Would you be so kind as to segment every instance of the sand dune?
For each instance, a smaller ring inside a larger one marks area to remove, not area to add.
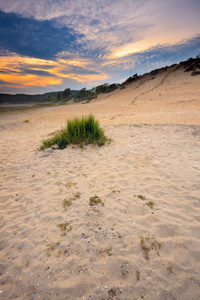
[[[1,235],[0,298],[5,299],[140,299],[161,300],[165,299],[192,300],[200,299],[200,251],[200,105],[200,92],[199,77],[173,68],[153,78],[143,78],[124,89],[102,96],[87,104],[79,104],[12,113],[1,115],[0,125],[1,135]],[[37,150],[42,140],[65,125],[67,118],[93,113],[105,130],[106,134],[114,140],[103,147],[88,146],[82,149],[75,146],[70,146],[62,151],[50,149],[42,152]],[[94,206],[89,205],[90,197],[98,196],[104,202]],[[65,206],[70,199],[70,206]]]

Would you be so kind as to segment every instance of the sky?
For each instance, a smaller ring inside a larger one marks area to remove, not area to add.
[[[0,0],[0,93],[14,93],[39,94],[54,91],[61,91],[67,88],[78,90],[84,87],[88,89],[104,83],[121,83],[136,73],[141,75],[154,69],[177,63],[200,54],[200,0],[70,0]]]

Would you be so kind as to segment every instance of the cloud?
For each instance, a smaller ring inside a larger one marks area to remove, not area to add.
[[[53,86],[57,90],[57,86],[67,88],[64,85],[65,82],[71,82],[75,89],[75,82],[76,84],[76,88],[82,87],[88,85],[93,85],[93,82],[96,82],[106,80],[108,76],[103,72],[92,69],[91,63],[86,61],[74,61],[59,59],[52,61],[42,59],[32,58],[17,55],[12,53],[12,57],[8,55],[0,58],[0,81],[2,79],[1,90],[12,81],[15,86],[19,85],[19,87],[23,85],[25,89],[26,88],[35,86],[37,90],[41,87],[51,88]],[[81,63],[84,67],[80,67]]]
[[[24,86],[21,84],[16,84],[12,82],[7,82],[3,80],[0,80],[0,87],[1,85],[8,86],[16,86],[14,87]]]
[[[0,74],[6,74],[15,73],[19,74],[20,72],[8,69],[6,69],[2,68],[1,70],[0,68]]]
[[[64,69],[60,71],[64,74],[71,74],[69,73],[84,75],[100,75],[100,73],[96,71],[92,70],[85,69],[81,67],[77,66],[72,66],[74,67],[70,67],[65,70],[66,69]]]
[[[44,64],[40,63],[42,64],[36,64],[34,61],[34,64],[22,63],[20,64],[19,62],[19,66],[25,69],[25,68],[30,69],[28,68],[33,69],[38,69],[36,70],[40,69],[45,70],[50,70],[54,68],[55,67],[54,65]]]
[[[190,39],[184,40],[178,44],[170,45],[167,44],[163,45],[158,45],[147,50],[131,54],[114,60],[110,60],[110,63],[105,63],[102,70],[112,78],[113,82],[121,82],[128,78],[136,73],[141,75],[150,71],[154,69],[162,67],[167,65],[169,66],[175,63],[186,60],[190,57],[196,57],[197,54],[200,53],[200,35]]]
[[[33,20],[38,21],[37,26],[41,23],[39,31],[47,29],[50,30],[48,37],[54,34],[55,28],[60,31],[63,37],[63,41],[65,41],[67,32],[61,32],[63,31],[72,30],[72,36],[75,36],[78,47],[73,46],[73,50],[78,51],[82,57],[84,54],[88,57],[94,55],[94,57],[107,55],[110,51],[109,48],[113,46],[119,46],[124,43],[137,40],[141,33],[148,24],[141,23],[138,19],[137,12],[146,1],[133,0],[125,0],[126,4],[120,0],[114,0],[91,1],[87,0],[83,1],[78,0],[75,2],[71,0],[67,1],[53,1],[47,0],[35,2],[31,0],[27,1],[19,0],[16,2],[3,0],[0,5],[0,8],[7,13],[13,12],[22,16],[26,20],[32,20],[26,31],[28,32],[30,27],[32,27]],[[45,58],[37,55],[38,49],[35,49],[34,57],[36,57]],[[58,42],[57,47],[57,52],[61,52],[62,50]],[[22,38],[22,43],[27,49],[26,41]],[[68,49],[66,40],[65,47],[66,47],[65,51]],[[50,44],[53,49],[55,49],[55,45]],[[11,51],[17,52],[15,48],[14,50],[8,49]],[[54,29],[52,33],[52,23]],[[47,53],[51,50],[47,49]]]
[[[170,0],[166,1],[154,0],[71,0],[66,1],[60,0],[45,0],[41,1],[29,0],[0,0],[0,7],[0,57],[1,69],[0,78],[5,81],[11,82],[11,77],[16,84],[18,79],[19,84],[27,85],[32,81],[38,89],[44,87],[51,88],[61,88],[68,83],[77,84],[77,88],[84,86],[92,86],[100,84],[104,81],[119,82],[136,73],[144,73],[156,67],[186,59],[190,56],[197,55],[199,51],[200,18],[199,20],[200,0]]]
[[[188,0],[170,0],[165,2],[157,0],[100,0],[102,1],[80,0],[75,1],[49,0],[38,1],[32,0],[20,0],[16,1],[8,0],[2,0],[0,4],[0,8],[7,13],[14,12],[24,17],[17,20],[23,23],[22,19],[28,24],[23,36],[17,35],[13,42],[17,46],[10,45],[9,50],[25,55],[43,58],[53,58],[63,52],[68,53],[68,59],[73,59],[73,57],[97,60],[112,59],[117,58],[146,50],[157,45],[178,43],[182,40],[198,34],[200,25],[198,13],[200,6],[198,0],[191,0],[188,5]],[[30,42],[28,41],[27,36],[29,36]],[[16,40],[21,41],[16,44]],[[5,42],[4,47],[8,46]],[[34,44],[33,49],[30,47]]]
[[[40,76],[44,76],[47,77],[51,76],[55,76],[55,75],[47,71],[42,70],[38,70],[30,69],[22,68],[20,72],[20,73],[24,75],[29,74]]]
[[[0,36],[0,47],[9,51],[28,56],[33,57],[47,59],[52,59],[59,51],[66,50],[71,51],[81,46],[77,44],[77,38],[81,37],[75,33],[74,30],[66,27],[59,28],[54,26],[54,21],[40,21],[32,19],[23,18],[15,14],[7,14],[3,12],[0,12],[0,25],[1,29]]]

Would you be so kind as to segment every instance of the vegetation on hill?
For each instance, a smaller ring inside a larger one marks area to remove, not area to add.
[[[49,102],[56,103],[61,101],[66,102],[64,101],[69,101],[73,95],[75,95],[79,92],[75,90],[66,89],[65,91],[61,92],[51,92],[43,94],[32,95],[24,94],[18,94],[14,95],[8,94],[0,94],[0,104],[7,103],[16,104],[35,103],[51,103]],[[70,90],[70,95],[69,93],[67,97],[66,95],[66,91],[69,90]]]
[[[125,81],[121,84],[117,84],[115,83],[111,84],[105,83],[101,85],[95,87],[91,89],[82,88],[81,90],[72,90],[68,88],[63,91],[53,92],[43,94],[35,95],[18,94],[16,95],[4,94],[0,94],[0,104],[7,103],[15,104],[36,103],[50,103],[54,104],[61,103],[66,103],[70,101],[78,102],[89,101],[96,98],[100,94],[109,93],[119,88],[122,89],[134,82],[144,77],[149,75],[153,78],[158,75],[172,67],[177,66],[177,68],[183,68],[185,72],[192,72],[191,75],[195,76],[200,74],[200,55],[195,58],[189,58],[187,61],[181,62],[168,67],[168,66],[158,69],[156,69],[148,73],[142,75],[138,75],[137,73],[130,77]]]

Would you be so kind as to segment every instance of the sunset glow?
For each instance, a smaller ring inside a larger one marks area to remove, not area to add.
[[[0,24],[1,28],[0,43],[0,93],[28,93],[33,94],[61,90],[68,88],[74,89],[89,88],[106,82],[113,83],[119,83],[136,73],[141,74],[156,68],[175,63],[197,56],[200,52],[200,2],[196,0],[155,1],[151,0],[144,1],[132,0],[101,1],[101,5],[97,2],[92,3],[88,0],[83,1],[50,1],[44,0],[35,2],[32,6],[32,1],[20,0],[16,2],[11,0],[1,0],[0,5]]]

